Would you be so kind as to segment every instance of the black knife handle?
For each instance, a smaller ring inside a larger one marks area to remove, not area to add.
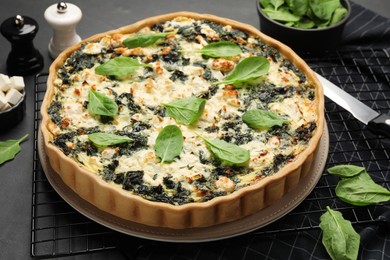
[[[376,134],[378,134],[389,137],[390,139],[390,116],[384,114],[380,114],[379,116],[375,118],[368,122],[368,129]]]

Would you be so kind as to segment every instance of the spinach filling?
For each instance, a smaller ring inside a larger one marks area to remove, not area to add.
[[[62,118],[61,113],[62,107],[62,103],[59,101],[55,101],[50,104],[48,108],[48,113],[51,118],[51,119],[57,126],[61,126]]]
[[[175,183],[175,182],[171,180],[171,176],[164,177],[163,185],[159,185],[155,186],[146,185],[143,180],[144,171],[130,171],[123,173],[114,173],[117,163],[113,162],[114,163],[104,167],[103,173],[103,178],[107,181],[112,181],[117,184],[121,185],[124,190],[130,191],[148,200],[167,203],[175,205],[180,205],[188,203],[193,202],[193,200],[190,195],[190,191],[184,189],[180,182]]]

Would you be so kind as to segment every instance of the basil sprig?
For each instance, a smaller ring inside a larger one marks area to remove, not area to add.
[[[1,142],[0,143],[0,165],[1,165],[7,161],[14,159],[14,158],[21,150],[20,143],[24,141],[28,136],[28,134],[24,135],[24,136],[17,140],[9,140]]]
[[[199,135],[205,142],[207,146],[214,156],[221,160],[224,164],[229,165],[234,165],[243,166],[247,165],[250,159],[250,155],[249,151],[236,145],[219,139],[213,140],[209,140]]]
[[[89,113],[96,115],[111,116],[115,116],[118,112],[118,106],[113,99],[110,98],[105,95],[100,93],[93,90],[90,90],[88,96],[88,109]]]
[[[244,113],[242,117],[243,121],[244,122],[250,127],[254,129],[261,129],[263,130],[268,129],[276,125],[278,126],[282,126],[282,124],[289,121],[287,121],[277,114],[271,111],[267,110],[254,109],[252,110],[248,110]]]
[[[154,148],[156,156],[157,156],[161,159],[161,163],[168,162],[173,162],[174,158],[180,155],[183,145],[183,136],[181,131],[179,127],[174,125],[168,125],[162,129],[156,139]]]
[[[337,211],[330,209],[330,207],[327,207],[327,211],[320,218],[320,227],[323,233],[322,238],[322,242],[331,258],[340,260],[345,259],[353,260],[357,259],[359,249],[360,241],[360,237],[358,233],[353,228],[350,221],[344,219],[341,213]]]
[[[123,56],[119,56],[114,58],[103,64],[98,66],[94,69],[96,74],[108,76],[113,77],[120,80],[125,78],[136,71],[137,68],[142,67],[146,67],[150,65],[146,64],[143,64],[139,62],[137,58],[131,58]]]
[[[209,44],[198,50],[182,50],[182,52],[193,52],[200,53],[205,56],[208,57],[216,58],[221,57],[231,57],[236,56],[242,53],[242,51],[240,47],[234,43],[229,41],[220,41],[218,42],[214,42]]]
[[[337,197],[341,200],[352,205],[359,206],[365,206],[390,201],[390,191],[380,185],[376,184],[371,178],[365,169],[356,168],[357,166],[345,166],[337,168],[333,167],[327,170],[330,173],[338,176],[342,176],[342,180],[339,181],[335,189]]]
[[[176,31],[171,31],[173,32],[157,33],[151,33],[135,34],[135,35],[124,40],[122,43],[128,48],[145,47],[150,46],[156,43],[160,40],[164,39],[167,35],[176,33]]]
[[[203,112],[205,106],[206,100],[201,98],[191,97],[189,98],[178,99],[164,105],[166,108],[166,114],[171,117],[175,119],[176,122],[182,124],[186,125],[190,125],[194,123],[199,119]]]
[[[227,75],[224,81],[214,83],[217,84],[232,84],[237,86],[235,87],[239,87],[238,84],[243,83],[249,83],[267,74],[269,70],[270,66],[269,61],[264,57],[256,56],[252,56],[244,59],[236,65],[232,72]]]
[[[97,133],[93,133],[88,135],[89,140],[93,142],[95,145],[100,146],[109,146],[124,143],[132,141],[132,139],[126,136],[119,135],[108,133],[101,132]]]

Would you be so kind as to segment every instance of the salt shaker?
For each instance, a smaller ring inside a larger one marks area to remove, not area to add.
[[[81,10],[76,5],[69,3],[62,2],[50,6],[45,10],[44,16],[48,24],[52,27],[53,31],[53,35],[49,43],[48,48],[50,56],[54,59],[64,50],[70,46],[75,44],[81,41],[80,36],[76,32],[76,26],[79,22],[81,20],[82,14]]]
[[[7,59],[7,69],[9,74],[14,75],[26,75],[35,73],[41,70],[44,63],[42,55],[39,52],[34,46],[33,41],[38,31],[39,27],[37,23],[33,18],[26,16],[16,15],[5,20],[1,25],[0,29],[2,34],[11,44],[12,48]]]

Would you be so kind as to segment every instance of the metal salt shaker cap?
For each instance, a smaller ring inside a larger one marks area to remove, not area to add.
[[[57,5],[57,11],[60,13],[65,13],[67,10],[67,4],[64,2],[59,2]]]

